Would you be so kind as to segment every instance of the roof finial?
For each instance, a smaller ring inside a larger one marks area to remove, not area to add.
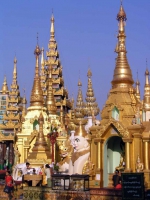
[[[137,71],[137,81],[138,79],[138,69]]]
[[[38,31],[37,33],[37,46],[38,44]]]
[[[120,0],[122,6],[123,1],[124,0]]]
[[[146,59],[146,69],[148,69],[148,65],[147,58]]]
[[[24,87],[23,90],[24,95],[25,97],[25,93],[26,89]]]

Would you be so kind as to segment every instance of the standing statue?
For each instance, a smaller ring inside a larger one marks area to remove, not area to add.
[[[74,148],[75,150],[72,155],[69,165],[69,174],[82,174],[83,168],[90,155],[90,146],[87,140],[87,133],[84,128],[83,125],[82,126],[80,122],[80,124],[77,130],[75,131],[74,136]]]
[[[142,172],[144,168],[143,162],[142,164],[139,156],[139,154],[136,162],[136,172]]]
[[[20,163],[20,157],[21,155],[19,151],[17,146],[15,146],[14,149],[14,166]]]

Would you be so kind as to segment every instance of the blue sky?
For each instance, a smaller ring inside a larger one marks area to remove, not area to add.
[[[6,0],[0,2],[0,83],[2,85],[4,77],[6,74],[9,87],[12,81],[13,61],[15,53],[18,61],[17,65],[18,71],[18,81],[21,93],[23,96],[23,88],[26,88],[26,93],[28,104],[33,82],[35,63],[35,58],[33,53],[37,42],[36,41],[37,31],[39,34],[39,46],[44,48],[46,53],[48,43],[50,36],[50,20],[53,9],[55,20],[55,37],[58,44],[58,50],[60,55],[60,59],[63,66],[63,74],[65,82],[65,87],[68,89],[70,98],[74,94],[75,100],[77,95],[77,84],[79,77],[79,73],[83,86],[83,94],[85,98],[87,87],[87,71],[90,65],[93,74],[92,79],[95,96],[101,110],[107,98],[108,93],[111,88],[111,83],[115,66],[115,59],[116,55],[114,52],[117,40],[115,36],[118,29],[118,24],[116,17],[120,7],[120,0],[43,0],[45,1],[37,0]],[[141,85],[141,95],[143,99],[143,91],[145,78],[144,75],[146,67],[146,57],[148,61],[148,69],[150,69],[150,0],[123,0],[123,6],[127,15],[126,32],[126,40],[127,56],[132,72],[134,80],[136,80],[138,69],[139,78]]]

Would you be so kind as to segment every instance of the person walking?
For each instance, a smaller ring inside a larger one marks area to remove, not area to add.
[[[10,170],[7,170],[6,172],[5,181],[5,185],[4,192],[8,194],[8,200],[11,200],[9,199],[14,200],[15,198],[14,199],[13,188],[14,190],[13,183],[13,179],[11,175]]]

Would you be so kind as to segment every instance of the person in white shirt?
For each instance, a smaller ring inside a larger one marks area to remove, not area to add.
[[[47,177],[47,186],[50,187],[51,187],[52,183],[51,185],[51,172],[49,164],[46,164],[45,167],[45,173]]]

